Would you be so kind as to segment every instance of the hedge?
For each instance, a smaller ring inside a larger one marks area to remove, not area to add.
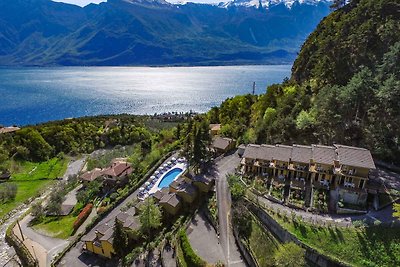
[[[180,243],[185,261],[186,262],[188,266],[195,267],[203,267],[207,265],[207,263],[196,254],[193,250],[187,237],[185,229],[182,229],[179,234]]]
[[[77,218],[73,224],[74,231],[75,231],[80,227],[90,214],[92,210],[94,204],[90,203],[85,206],[85,207],[79,214]]]

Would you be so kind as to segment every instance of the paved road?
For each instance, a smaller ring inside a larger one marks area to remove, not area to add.
[[[64,180],[68,180],[68,177],[72,175],[77,175],[82,169],[83,168],[87,158],[87,156],[84,156],[80,159],[79,159],[72,161],[69,163],[66,171],[63,177]]]
[[[233,235],[231,224],[231,200],[226,175],[230,173],[234,173],[235,169],[239,164],[241,159],[238,156],[236,152],[234,154],[224,157],[216,161],[215,171],[212,173],[216,180],[218,205],[219,225],[220,239],[223,250],[225,255],[225,259],[228,266],[246,266],[246,265],[242,258],[235,242],[235,239]]]
[[[33,216],[29,215],[24,217],[20,222],[21,229],[25,239],[24,243],[30,251],[33,256],[38,258],[39,262],[39,266],[50,266],[51,259],[60,251],[66,247],[70,243],[66,240],[55,238],[53,238],[37,232],[28,226]],[[17,226],[14,228],[14,232],[21,240],[21,234]]]
[[[222,248],[216,235],[215,229],[213,227],[208,221],[203,213],[197,213],[195,217],[192,219],[190,224],[187,230],[188,237],[192,247],[195,252],[204,260],[208,263],[213,264],[220,262],[225,262],[224,255]]]

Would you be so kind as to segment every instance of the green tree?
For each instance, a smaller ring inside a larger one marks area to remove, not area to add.
[[[3,202],[7,202],[15,199],[18,189],[17,185],[13,183],[6,183],[4,184],[0,184],[0,203]]]
[[[150,198],[147,198],[145,203],[141,208],[139,218],[139,220],[141,224],[141,232],[147,236],[148,240],[150,239],[154,230],[158,229],[161,225],[161,220],[162,214],[160,209],[158,205],[155,204],[153,198],[148,197]]]
[[[37,130],[30,128],[25,128],[20,130],[16,134],[16,138],[20,140],[21,145],[29,149],[29,159],[36,161],[48,160],[51,155],[53,151],[51,146],[48,144]]]
[[[126,232],[123,227],[123,225],[116,217],[115,220],[113,238],[113,247],[117,255],[121,258],[127,255],[128,251],[127,246],[128,248],[128,236]]]
[[[31,208],[31,215],[33,216],[33,220],[36,221],[40,221],[44,215],[44,210],[42,205],[40,204],[42,203],[34,203]]]
[[[288,243],[286,243],[279,246],[279,247],[275,253],[274,258],[274,266],[281,267],[297,267],[306,266],[305,257],[305,251],[299,246],[292,242]]]
[[[243,197],[245,194],[246,189],[244,185],[240,180],[240,177],[236,175],[227,175],[227,178],[231,194],[232,198],[232,200],[236,201]]]

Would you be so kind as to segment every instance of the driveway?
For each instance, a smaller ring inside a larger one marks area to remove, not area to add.
[[[51,237],[38,233],[28,226],[29,222],[33,219],[31,215],[28,215],[20,221],[21,230],[25,240],[23,241],[26,246],[30,250],[31,254],[39,260],[39,266],[50,266],[50,263],[53,256],[67,246],[69,242],[66,240]],[[16,225],[13,230],[16,235],[21,239],[21,233],[17,225]]]
[[[236,152],[232,154],[216,160],[215,165],[215,169],[212,173],[212,175],[216,180],[217,198],[218,206],[219,224],[220,240],[225,257],[225,262],[227,262],[229,266],[247,266],[243,260],[236,244],[231,225],[231,200],[227,180],[227,174],[234,173],[235,169],[239,164],[241,159]]]
[[[191,245],[194,251],[204,260],[208,263],[213,264],[220,262],[224,262],[225,259],[221,244],[219,243],[219,239],[217,238],[215,230],[211,224],[209,223],[204,214],[200,212],[192,219],[190,224],[187,230],[187,234]]]

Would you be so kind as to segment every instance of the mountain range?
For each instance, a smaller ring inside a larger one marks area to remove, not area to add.
[[[108,65],[192,65],[284,63],[292,63],[301,45],[323,17],[330,13],[328,0],[236,0],[216,5],[191,3],[179,4],[172,4],[162,0],[109,0],[98,5],[93,4],[83,7],[46,0],[14,0],[0,2],[0,65],[7,66]]]

